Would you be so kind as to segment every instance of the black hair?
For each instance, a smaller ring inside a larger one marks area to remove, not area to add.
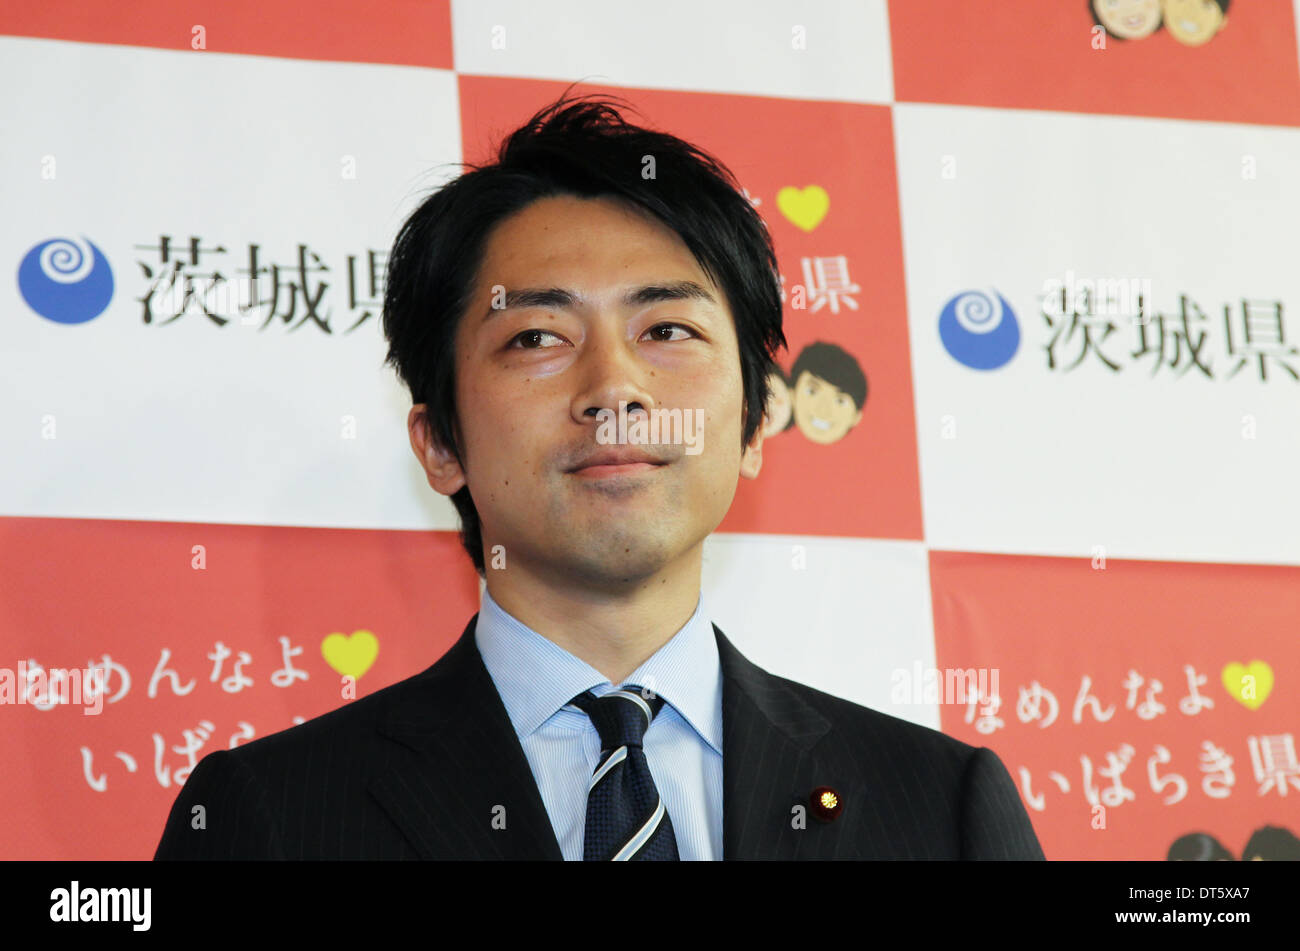
[[[501,142],[494,164],[461,166],[469,169],[425,199],[400,227],[388,259],[382,321],[389,348],[386,360],[411,392],[413,404],[425,403],[432,437],[462,463],[459,416],[455,401],[455,334],[460,321],[471,301],[488,236],[499,223],[540,199],[553,196],[611,197],[652,215],[678,234],[706,274],[726,294],[737,332],[743,389],[742,447],[750,441],[761,422],[768,396],[767,374],[773,370],[778,349],[785,347],[780,280],[770,235],[731,171],[712,155],[672,135],[627,123],[618,110],[619,97],[567,97],[572,85],[554,102],[541,109]],[[479,517],[466,484],[451,497],[461,519],[461,541],[481,576],[486,573]],[[643,175],[652,158],[654,175]]]
[[[854,400],[856,408],[860,410],[865,403],[868,389],[867,381],[856,359],[838,345],[824,342],[814,342],[803,349],[794,362],[789,378],[792,396],[802,373],[806,371],[830,383],[846,393]]]
[[[1256,855],[1265,860],[1286,860],[1293,861],[1300,860],[1300,839],[1284,827],[1263,826],[1256,830],[1251,836],[1242,853],[1242,861],[1253,860]]]
[[[1206,833],[1190,833],[1175,840],[1168,849],[1167,861],[1202,861],[1233,860],[1234,856],[1213,836]]]

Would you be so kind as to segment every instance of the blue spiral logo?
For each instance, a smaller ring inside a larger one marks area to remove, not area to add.
[[[939,321],[939,331],[941,342],[949,354],[960,363],[974,369],[985,370],[996,369],[1006,364],[1016,353],[1020,340],[1018,321],[1008,302],[995,291],[989,294],[979,291],[966,291],[950,299],[942,310]]]
[[[113,296],[114,282],[111,267],[102,252],[82,235],[82,239],[55,238],[35,246],[25,255],[18,269],[18,286],[23,299],[35,312],[52,321],[64,324],[80,324],[98,317],[107,307]]]

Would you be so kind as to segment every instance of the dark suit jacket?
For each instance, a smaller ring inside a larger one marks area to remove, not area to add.
[[[527,760],[473,638],[477,613],[448,653],[423,672],[290,729],[202,758],[174,801],[155,859],[563,859]],[[994,752],[767,673],[746,659],[714,624],[723,678],[724,859],[1043,859],[1042,851],[1012,780]],[[812,789],[826,785],[841,794],[843,811],[827,824],[806,809],[806,826],[797,829],[795,805],[807,806]]]

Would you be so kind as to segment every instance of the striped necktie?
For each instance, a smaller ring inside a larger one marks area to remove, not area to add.
[[[601,738],[601,757],[589,782],[584,841],[584,861],[659,860],[675,861],[680,859],[671,822],[653,780],[642,746],[643,735],[664,702],[659,695],[645,700],[641,686],[627,685],[598,698],[588,690],[570,702],[587,713]]]

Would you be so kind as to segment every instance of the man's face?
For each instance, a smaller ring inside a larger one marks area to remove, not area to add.
[[[495,545],[503,546],[507,569],[525,563],[536,576],[615,587],[643,580],[699,546],[729,510],[740,474],[755,478],[761,463],[761,430],[741,454],[743,388],[737,337],[729,305],[673,230],[612,200],[565,197],[543,198],[499,224],[489,237],[469,307],[459,323],[455,345],[457,406],[461,437],[461,465],[416,436],[418,406],[411,411],[412,443],[435,489],[449,496],[467,483],[481,521],[485,559],[491,572]],[[689,455],[665,425],[657,445],[606,445],[598,442],[599,410],[617,413],[623,400],[630,425],[640,413],[664,409],[689,410],[700,426],[699,452]],[[572,471],[596,451],[646,451],[662,465],[582,474]],[[647,286],[659,287],[690,281],[705,289],[713,300],[677,299],[624,303],[625,293]],[[510,292],[565,289],[577,298],[573,306],[535,302],[503,307]]]
[[[1143,38],[1153,33],[1160,25],[1160,0],[1093,0],[1093,7],[1102,25],[1115,36],[1130,40]]]

